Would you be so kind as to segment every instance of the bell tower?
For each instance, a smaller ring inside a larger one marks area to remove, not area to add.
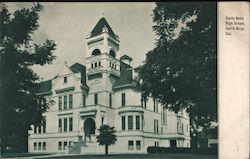
[[[98,96],[108,97],[113,92],[112,87],[120,77],[120,65],[119,42],[120,44],[119,38],[114,32],[104,17],[102,17],[97,23],[90,33],[86,39],[87,45],[86,70],[87,80],[87,84],[90,88],[89,93],[91,94],[95,94],[99,92]],[[105,106],[109,104],[104,100],[101,101],[107,103],[99,103]],[[92,103],[94,102],[89,101]]]
[[[118,59],[120,58],[119,49],[119,42],[120,44],[119,38],[113,31],[104,17],[102,17],[95,26],[91,32],[86,39],[87,45],[87,56],[86,60],[87,66],[87,74],[92,74],[90,73],[94,71],[92,70],[99,71],[108,71],[118,77],[119,77],[119,70],[120,64]]]

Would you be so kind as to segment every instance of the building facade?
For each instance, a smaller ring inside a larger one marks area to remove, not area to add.
[[[188,114],[184,111],[177,113],[171,112],[166,109],[156,100],[151,99],[143,100],[142,96],[140,92],[135,92],[132,88],[132,82],[134,75],[134,70],[130,65],[132,58],[126,55],[120,57],[119,46],[120,43],[119,38],[110,27],[105,18],[101,18],[86,39],[87,43],[87,48],[86,67],[76,62],[73,66],[64,65],[61,72],[52,79],[41,83],[39,94],[44,96],[48,100],[55,101],[50,106],[49,110],[43,114],[45,118],[43,126],[33,126],[29,133],[29,152],[51,152],[77,154],[104,154],[104,146],[100,146],[96,141],[96,137],[98,133],[98,128],[103,124],[107,124],[115,127],[117,138],[116,144],[109,147],[109,153],[147,153],[147,147],[152,146],[177,147],[190,147],[190,126]]]

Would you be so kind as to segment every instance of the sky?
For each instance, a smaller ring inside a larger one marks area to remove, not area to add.
[[[155,47],[154,46],[156,36],[152,29],[153,24],[152,19],[153,10],[155,6],[155,4],[151,2],[140,2],[136,3],[122,2],[118,3],[118,2],[113,3],[109,2],[102,3],[98,2],[76,2],[72,3],[66,2],[48,2],[44,3],[40,3],[45,7],[43,11],[39,13],[39,29],[33,34],[33,40],[37,43],[41,43],[47,39],[54,40],[57,45],[54,54],[57,58],[52,65],[38,66],[33,67],[34,71],[43,78],[44,81],[52,78],[60,72],[65,61],[67,62],[69,66],[77,62],[85,65],[86,51],[86,42],[85,38],[89,34],[100,18],[104,16],[115,33],[119,36],[120,42],[120,56],[126,54],[133,58],[132,65],[134,67],[141,65],[145,59],[147,52]],[[17,9],[24,8],[22,7],[30,8],[33,3],[22,2],[20,3],[7,3],[8,9],[12,12]]]

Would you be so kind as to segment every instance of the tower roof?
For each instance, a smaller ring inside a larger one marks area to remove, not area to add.
[[[117,40],[115,33],[113,31],[108,23],[104,17],[102,17],[97,23],[91,32],[90,37],[98,36],[98,35],[102,34],[102,31],[105,26],[107,27],[109,35],[116,40]]]

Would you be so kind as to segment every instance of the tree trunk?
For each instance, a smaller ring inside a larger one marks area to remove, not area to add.
[[[108,145],[105,145],[105,155],[108,155]]]

